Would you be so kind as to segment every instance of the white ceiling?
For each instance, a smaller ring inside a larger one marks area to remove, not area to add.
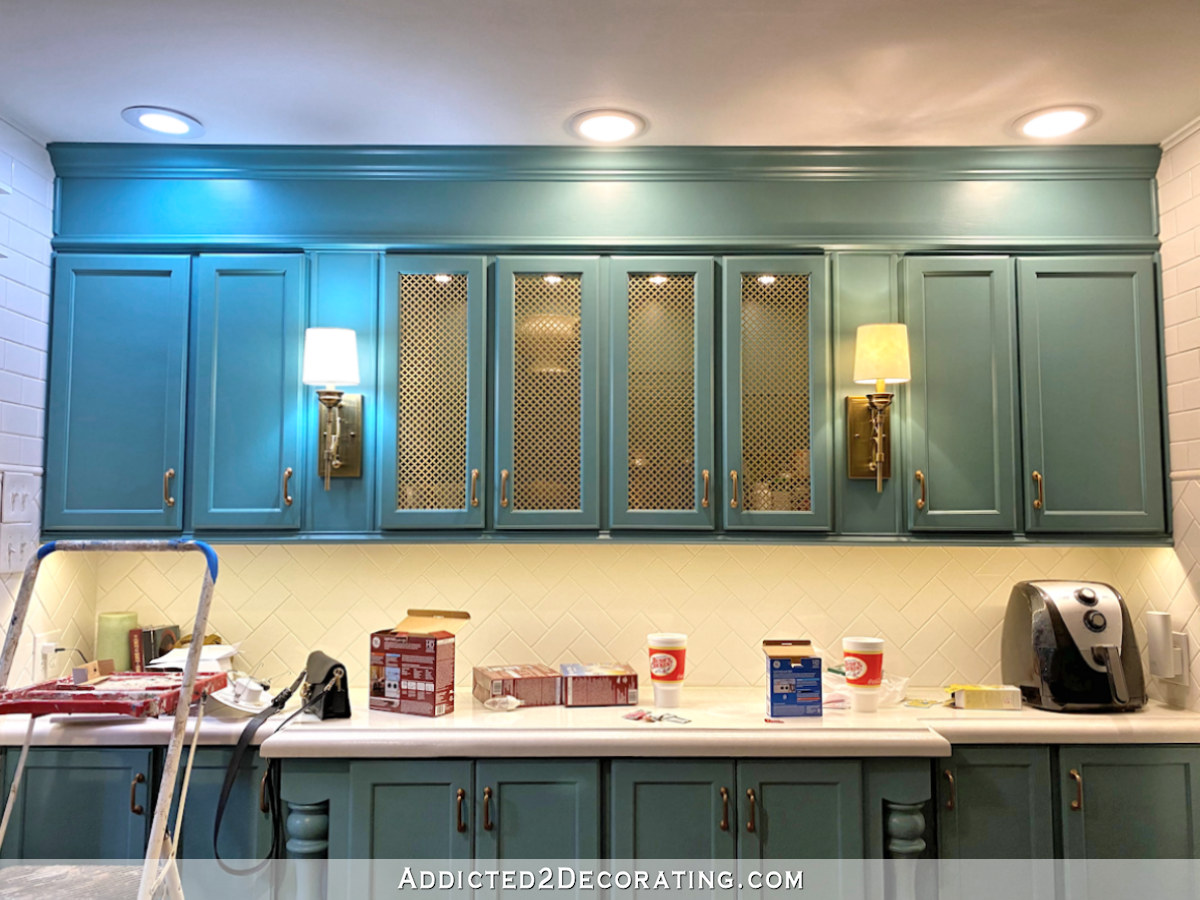
[[[564,122],[577,110],[600,106],[628,107],[647,117],[651,127],[638,143],[664,145],[984,145],[1020,142],[1009,130],[1017,116],[1043,105],[1084,102],[1102,109],[1100,121],[1071,140],[1090,143],[1158,143],[1200,115],[1200,2],[1194,0],[640,0],[0,0],[0,116],[44,141],[155,141],[121,121],[121,108],[142,103],[188,111],[207,125],[204,143],[357,144],[571,144]]]

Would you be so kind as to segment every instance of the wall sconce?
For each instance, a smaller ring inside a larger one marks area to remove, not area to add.
[[[875,391],[859,397],[847,396],[848,458],[848,478],[875,478],[877,492],[882,493],[884,478],[890,477],[890,416],[889,411],[894,395],[886,390],[886,385],[908,382],[911,376],[907,332],[905,324],[888,323],[861,325],[857,330],[853,381],[858,384],[875,384]]]
[[[318,458],[318,476],[324,478],[324,490],[330,491],[330,477],[362,477],[362,394],[344,394],[336,385],[352,386],[360,383],[355,330],[340,328],[307,328],[305,334],[302,382],[307,385],[325,385],[316,394],[323,408],[319,435]]]
[[[1170,683],[1187,686],[1189,682],[1189,664],[1190,660],[1188,635],[1184,632],[1173,632],[1170,613],[1165,612],[1146,611],[1146,626],[1150,674]]]

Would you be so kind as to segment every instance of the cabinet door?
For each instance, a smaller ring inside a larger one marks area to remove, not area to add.
[[[614,859],[733,859],[736,851],[737,817],[733,761],[615,760],[611,763],[608,856]]]
[[[599,782],[599,762],[594,760],[566,760],[528,759],[477,762],[475,773],[475,856],[480,859],[592,859],[601,857]]]
[[[957,747],[949,759],[936,761],[937,781],[938,856],[951,859],[1027,859],[1054,857],[1053,815],[1049,747]]]
[[[1188,859],[1200,857],[1200,825],[1195,798],[1200,797],[1200,748],[1189,746],[1145,746],[1101,747],[1068,745],[1060,749],[1058,773],[1064,856],[1068,858],[1167,858]]]
[[[962,258],[912,258],[905,260],[906,314],[911,352],[912,380],[907,388],[908,412],[908,524],[913,531],[1016,531],[1017,490],[1015,406],[1015,306],[1010,259],[999,257]]]
[[[483,528],[486,503],[485,433],[486,299],[485,260],[481,257],[415,257],[389,256],[386,261],[382,338],[384,447],[380,505],[383,526],[401,528]]]
[[[302,388],[300,373],[303,333],[302,256],[261,255],[253,256],[203,256],[196,260],[194,434],[194,460],[191,517],[196,529],[297,529],[300,524],[300,479],[310,474],[302,468],[302,402],[317,400]]]
[[[497,357],[495,522],[496,528],[599,529],[599,436],[598,345],[599,261],[593,257],[537,257],[501,259],[497,265]]]
[[[1025,522],[1027,531],[1122,532],[1163,532],[1165,523],[1158,340],[1153,263],[1147,257],[1019,259],[1018,263],[1018,302],[1024,433]],[[1041,478],[1041,493],[1032,474],[1035,470]]]
[[[862,859],[863,853],[862,779],[860,762],[854,761],[771,761],[753,760],[737,762],[737,780],[739,820],[738,839],[739,857],[752,860],[805,859]]]
[[[144,748],[130,749],[34,749],[30,751],[1,854],[4,858],[40,859],[137,859],[144,854],[154,802],[152,751]],[[19,753],[6,754],[5,796],[14,776]]]
[[[825,258],[762,257],[724,259],[723,362],[724,431],[722,477],[716,480],[726,529],[828,530],[831,526],[831,390],[828,281]]]
[[[183,521],[184,431],[190,258],[183,256],[62,255],[55,262],[52,345],[50,358],[44,515],[45,529],[181,530]]]
[[[219,847],[222,858],[229,860],[256,860],[266,855],[270,845],[270,824],[268,816],[259,810],[260,785],[268,764],[255,753],[250,752],[244,758],[228,801],[222,823]],[[200,747],[197,751],[196,760],[192,768],[179,845],[179,856],[185,873],[188,859],[213,860],[213,832],[220,793],[233,752],[231,748]],[[190,749],[185,747],[181,760],[179,783],[188,760]],[[173,806],[169,822],[173,823],[176,812]]]
[[[611,523],[614,528],[710,529],[714,526],[712,481],[716,477],[713,426],[713,264],[711,259],[661,258],[614,258],[610,267],[612,331],[612,441],[610,455]]]
[[[358,859],[419,859],[438,860],[467,859],[471,857],[471,816],[475,799],[472,789],[472,763],[463,760],[388,760],[384,761],[353,761],[350,766],[350,786],[351,794],[349,840],[350,857]],[[389,884],[386,891],[376,893],[394,892],[395,884]]]

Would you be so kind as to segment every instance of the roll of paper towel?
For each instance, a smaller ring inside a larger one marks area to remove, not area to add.
[[[138,626],[137,614],[133,612],[112,612],[98,614],[96,649],[95,656],[96,660],[113,659],[115,671],[122,672],[129,670],[131,663],[129,640],[129,632]]]

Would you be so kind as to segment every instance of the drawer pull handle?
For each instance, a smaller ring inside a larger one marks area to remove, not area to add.
[[[1035,510],[1041,510],[1044,505],[1044,477],[1039,471],[1035,470],[1032,473],[1032,479],[1037,489],[1037,495],[1032,504]]]
[[[949,794],[945,804],[945,809],[953,811],[956,806],[956,785],[953,773],[948,769],[944,771],[944,775],[949,784]]]
[[[920,496],[917,500],[915,505],[918,510],[923,510],[926,505],[926,477],[921,469],[915,470],[915,477],[920,485]]]
[[[170,468],[163,474],[163,501],[167,507],[173,507],[176,501],[170,492],[170,481],[175,477],[176,473],[175,468]]]
[[[130,790],[130,810],[132,814],[140,816],[144,814],[144,807],[136,802],[137,786],[146,781],[145,775],[139,771],[131,781]]]
[[[465,795],[465,789],[459,788],[456,792],[456,827],[458,832],[462,833],[467,831],[467,826],[463,819],[463,807]]]
[[[749,801],[749,815],[746,827],[746,832],[756,832],[756,795],[753,788],[749,788],[746,792],[747,797]]]
[[[720,795],[722,803],[722,815],[719,824],[720,830],[725,831],[729,831],[730,826],[729,821],[729,792],[727,788],[723,786],[720,789]]]
[[[479,504],[477,490],[479,475],[479,469],[471,469],[470,494],[470,505],[477,508]]]
[[[500,497],[500,506],[505,509],[508,505],[507,489],[509,474],[508,469],[502,469],[501,472]]]
[[[287,467],[283,472],[282,483],[283,501],[285,505],[289,507],[293,505],[294,498],[289,494],[289,483],[294,471],[291,467]]]
[[[1077,769],[1073,768],[1069,770],[1069,777],[1074,780],[1076,784],[1076,798],[1071,803],[1069,808],[1073,811],[1081,811],[1083,804],[1083,782],[1082,777]]]
[[[264,773],[260,781],[259,800],[259,808],[261,813],[266,814],[270,812],[266,797],[266,792],[267,782],[270,775],[270,767]]]
[[[730,508],[738,508],[738,474],[736,469],[730,471],[730,475],[732,484],[732,495],[730,501]]]
[[[492,831],[494,826],[490,816],[490,804],[492,796],[492,790],[490,786],[485,786],[483,793],[483,827],[485,831]]]
[[[701,502],[702,508],[709,508],[710,482],[710,473],[708,469],[702,470],[703,488],[703,494]]]

